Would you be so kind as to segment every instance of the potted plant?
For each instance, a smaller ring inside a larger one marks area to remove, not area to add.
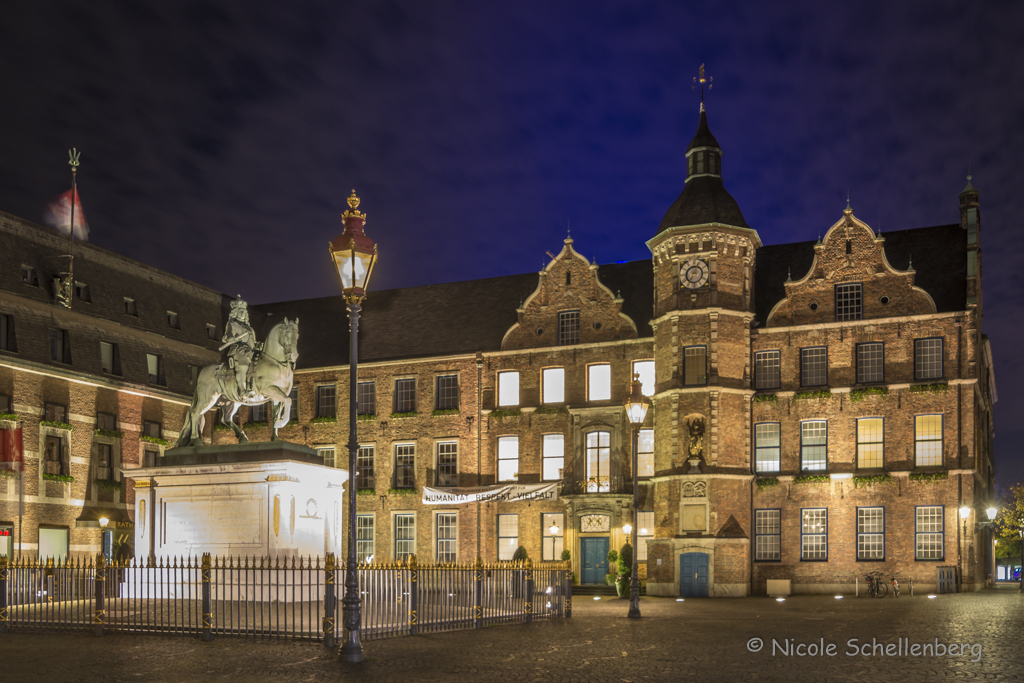
[[[617,593],[620,598],[628,598],[630,590],[630,583],[632,567],[632,558],[633,550],[628,541],[622,548],[618,555],[619,560],[618,565],[618,577],[615,583]]]
[[[607,585],[611,586],[615,585],[615,570],[614,566],[619,557],[619,553],[613,549],[607,553],[608,569],[605,579]]]

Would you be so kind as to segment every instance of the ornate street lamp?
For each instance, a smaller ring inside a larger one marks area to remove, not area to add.
[[[640,618],[639,599],[638,558],[636,532],[638,521],[638,443],[639,430],[645,419],[650,403],[649,399],[642,393],[642,383],[639,378],[639,374],[634,374],[630,395],[625,402],[627,418],[632,428],[632,466],[633,488],[633,511],[632,524],[624,526],[624,531],[627,535],[631,534],[632,546],[632,565],[631,574],[629,618]]]
[[[357,421],[357,400],[358,324],[361,307],[377,256],[377,245],[362,231],[367,215],[357,210],[360,202],[354,189],[347,201],[350,208],[342,214],[344,232],[330,243],[329,248],[332,259],[337,269],[350,316],[350,388],[349,413],[348,541],[343,611],[344,641],[340,650],[340,658],[349,662],[360,662],[364,659],[360,638],[361,611],[356,558],[356,505]]]

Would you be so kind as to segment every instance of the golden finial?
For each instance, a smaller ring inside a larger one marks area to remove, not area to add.
[[[353,189],[347,200],[347,202],[350,208],[343,213],[341,217],[346,218],[352,217],[366,219],[366,215],[358,210],[360,203],[360,198],[356,195],[356,191]]]
[[[76,148],[72,148],[72,150],[69,150],[69,164],[72,168],[74,173],[79,165],[80,152],[78,152]]]
[[[698,76],[693,79],[694,84],[691,89],[695,90],[699,83],[701,90],[701,112],[704,108],[703,102],[704,100],[704,86],[706,83],[709,91],[713,86],[713,77],[707,76],[706,77],[704,64],[702,63],[699,68]]]

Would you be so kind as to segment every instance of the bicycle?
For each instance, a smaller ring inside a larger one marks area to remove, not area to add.
[[[883,581],[881,572],[876,571],[867,574],[869,596],[877,598],[882,598],[887,594],[888,588],[885,582]]]
[[[900,589],[898,580],[893,573],[891,576],[891,581],[893,592],[893,597],[898,598],[900,593]]]

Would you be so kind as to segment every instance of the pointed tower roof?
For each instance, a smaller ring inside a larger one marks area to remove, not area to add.
[[[697,131],[686,152],[688,173],[686,184],[682,192],[665,214],[656,234],[672,228],[717,223],[750,229],[737,203],[724,187],[721,176],[721,163],[722,151],[708,126],[706,112],[702,101]]]

